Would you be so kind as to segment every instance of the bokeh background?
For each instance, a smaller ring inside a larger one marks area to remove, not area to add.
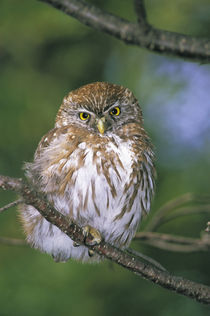
[[[162,204],[186,192],[192,192],[209,196],[210,162],[210,66],[157,55],[133,46],[129,46],[107,35],[91,29],[81,24],[76,20],[43,3],[33,0],[0,0],[0,174],[18,177],[23,177],[22,167],[23,162],[32,160],[33,154],[40,139],[53,125],[56,113],[64,95],[71,90],[89,82],[100,81],[108,81],[129,87],[138,98],[143,109],[146,127],[156,147],[158,179],[156,195],[148,221]],[[109,262],[93,265],[84,264],[72,261],[64,264],[57,264],[47,255],[27,247],[6,246],[0,244],[0,316],[91,315],[159,315],[163,316],[188,315],[195,316],[208,314],[208,307],[159,287]],[[204,0],[146,0],[149,22],[160,28],[202,37],[210,37],[210,0]],[[175,274],[206,284],[210,284],[209,253],[177,253],[160,250],[134,242],[133,247],[161,262],[167,269]],[[199,237],[209,219],[207,215],[198,213],[189,217],[182,217],[162,226],[159,231],[193,237]],[[11,209],[0,215],[0,236],[23,238],[23,232],[15,209]],[[131,1],[120,0],[91,1],[100,7],[134,21],[136,19]],[[15,194],[0,191],[0,206],[15,199]]]

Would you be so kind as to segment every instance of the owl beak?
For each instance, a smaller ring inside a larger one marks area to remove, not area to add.
[[[97,127],[100,133],[103,135],[105,131],[105,117],[103,117],[99,119],[97,123]]]

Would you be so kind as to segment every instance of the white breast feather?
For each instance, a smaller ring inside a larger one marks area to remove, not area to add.
[[[106,152],[113,152],[119,156],[124,169],[118,164],[118,171],[121,177],[120,180],[114,168],[110,167],[109,172],[117,193],[116,197],[112,196],[110,188],[104,175],[97,172],[96,164],[100,163],[102,156],[99,148],[95,165],[93,162],[93,152],[89,147],[85,151],[85,161],[83,167],[74,172],[73,176],[76,180],[73,188],[69,183],[66,187],[64,196],[53,194],[49,194],[49,198],[53,200],[56,209],[64,214],[69,214],[69,201],[71,200],[73,208],[73,217],[78,220],[77,212],[81,204],[81,195],[84,201],[86,192],[88,192],[88,198],[87,209],[80,210],[80,214],[81,220],[77,223],[80,225],[89,225],[99,230],[102,236],[106,236],[106,240],[111,243],[121,234],[124,241],[128,238],[128,242],[133,236],[136,230],[141,216],[140,201],[141,198],[147,210],[149,205],[145,198],[145,191],[139,189],[130,212],[126,212],[122,218],[115,221],[113,220],[121,211],[126,202],[127,193],[131,196],[134,190],[133,185],[125,195],[124,192],[125,185],[129,183],[132,172],[132,165],[135,159],[134,155],[131,149],[131,144],[127,142],[123,143],[115,136],[116,145],[111,142],[106,146]],[[89,259],[86,247],[82,246],[74,249],[72,240],[54,226],[50,234],[49,229],[50,225],[45,219],[41,227],[37,226],[34,231],[34,235],[27,238],[38,248],[44,251],[52,254],[59,260],[66,260],[71,257],[87,260]],[[78,148],[71,154],[70,159],[62,159],[55,165],[49,167],[45,172],[47,174],[54,172],[56,173],[60,165],[63,165],[63,170],[68,169],[73,167],[77,167],[79,158],[80,151],[84,151],[86,147],[86,143],[84,142],[79,144]],[[92,200],[92,189],[91,182],[94,178],[95,184],[95,203],[100,212],[100,216],[96,213],[95,206]],[[29,206],[27,210],[28,214],[32,219],[39,214],[33,207]],[[132,216],[133,219],[129,228],[125,229],[126,224],[128,223]],[[53,145],[53,155],[56,155],[55,142]],[[51,154],[51,148],[48,147],[49,154]],[[60,151],[60,141],[57,147]],[[80,194],[74,194],[78,191]],[[107,202],[109,205],[107,209]]]

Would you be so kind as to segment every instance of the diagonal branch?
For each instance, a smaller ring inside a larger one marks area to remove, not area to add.
[[[128,44],[136,45],[147,49],[151,51],[183,58],[187,58],[193,61],[208,62],[210,61],[210,41],[209,39],[194,37],[178,33],[161,30],[150,25],[146,21],[146,13],[143,5],[143,1],[136,1],[136,7],[138,14],[138,19],[140,23],[134,23],[127,20],[104,11],[93,5],[83,0],[38,0],[40,1],[48,3],[59,10],[77,19],[82,23],[100,31],[107,33],[123,41]],[[142,27],[142,20],[144,26],[146,25],[150,27]]]
[[[111,245],[102,241],[99,245],[93,246],[85,245],[106,258],[111,260],[129,270],[163,287],[171,290],[188,297],[193,298],[200,302],[207,304],[210,304],[210,289],[209,287],[183,278],[175,276],[165,271],[162,271],[150,264],[145,264],[138,259]],[[35,191],[33,188],[21,180],[4,176],[0,176],[0,188],[14,191],[20,195],[26,204],[32,205],[50,222],[58,227],[62,231],[68,235],[75,243],[84,244],[84,239],[82,229],[68,218],[60,213],[49,203],[44,195]],[[88,236],[87,241],[92,238]]]

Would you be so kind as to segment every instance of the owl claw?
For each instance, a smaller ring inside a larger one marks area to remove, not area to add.
[[[92,226],[87,225],[82,228],[82,229],[84,237],[85,244],[91,246],[93,246],[99,244],[102,240],[102,239],[101,235],[97,229],[90,227]]]
[[[73,247],[79,247],[81,245],[79,243],[75,242],[73,242]]]
[[[95,252],[93,250],[89,249],[88,252],[89,257],[93,257],[95,254]]]

